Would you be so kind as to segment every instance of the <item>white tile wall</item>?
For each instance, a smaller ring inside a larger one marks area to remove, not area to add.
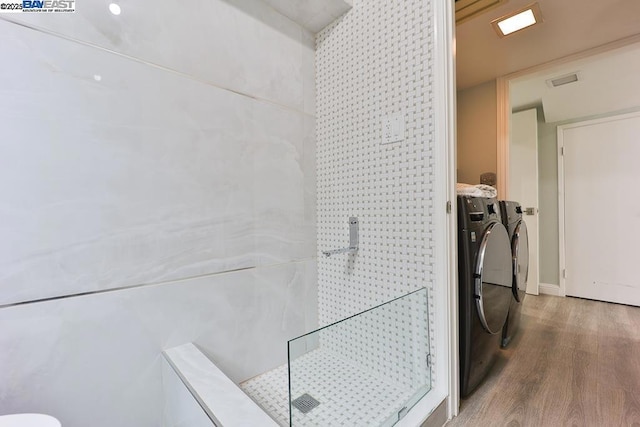
[[[239,388],[238,384],[234,382],[192,343],[188,343],[164,351],[163,356],[188,387],[194,397],[211,420],[220,427],[245,426],[278,427],[276,423]]]
[[[324,426],[379,426],[389,419],[397,420],[398,413],[404,408],[409,408],[430,389],[429,347],[427,301],[427,290],[422,288],[417,291],[297,339],[289,343],[289,363],[241,383],[241,387],[281,425],[289,425],[289,389],[293,400],[306,392],[321,402],[321,406],[306,415],[293,409],[294,421],[292,425]]]
[[[304,93],[302,84],[304,69],[301,59],[308,48],[302,43],[302,36],[307,31],[260,0],[194,0],[186,4],[148,0],[117,0],[123,12],[118,16],[111,15],[108,8],[111,1],[80,1],[76,2],[76,12],[72,14],[50,14],[28,13],[10,15],[12,19],[142,60],[184,73],[209,83],[300,110],[303,106]]]
[[[83,1],[74,15],[12,15],[33,30],[0,18],[1,79],[13,82],[0,88],[0,195],[0,304],[28,303],[0,308],[0,412],[45,412],[57,416],[65,427],[157,427],[162,424],[161,350],[187,342],[195,342],[235,381],[244,380],[286,362],[286,340],[317,327],[316,233],[313,36],[259,0],[199,0],[188,5],[124,0],[119,18],[109,14],[106,1]],[[91,295],[34,303],[28,301],[78,293],[112,290]],[[141,284],[145,287],[113,291],[119,287]]]
[[[315,326],[316,288],[313,260],[267,268],[252,269],[166,284],[12,307],[0,310],[0,413],[29,412],[48,413],[58,418],[64,427],[157,427],[161,425],[163,396],[161,368],[162,350],[192,341],[236,383],[286,363],[287,340]]]
[[[431,385],[429,362],[427,357],[430,353],[428,314],[426,310],[428,303],[426,289],[418,291],[325,329],[319,333],[321,347],[340,357],[366,369],[381,377],[396,387],[408,390],[408,394]]]
[[[0,21],[0,56],[10,59],[11,66],[0,69],[0,79],[15,82],[0,89],[0,120],[4,121],[0,153],[3,163],[0,173],[0,229],[4,238],[0,240],[0,304],[116,287],[171,280],[228,270],[307,258],[315,255],[314,117],[297,111],[253,99],[100,50]]]
[[[198,403],[167,361],[163,359],[161,363],[162,367],[163,407],[163,412],[162,427],[215,427],[213,423]]]
[[[434,157],[432,22],[432,3],[420,0],[355,0],[353,9],[318,35],[316,64],[317,70],[318,234],[319,250],[344,247],[348,241],[348,217],[359,217],[360,248],[357,254],[318,258],[320,313],[320,324],[333,322],[423,286],[433,291],[434,236],[433,207]],[[394,144],[381,145],[383,118],[394,113],[402,113],[406,124],[405,140]],[[378,362],[371,362],[369,368],[385,372],[394,361],[403,359],[399,353]],[[433,302],[429,301],[431,338],[433,338]],[[356,352],[368,353],[365,347]]]

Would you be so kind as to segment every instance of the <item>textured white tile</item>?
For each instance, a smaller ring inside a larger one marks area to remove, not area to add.
[[[293,367],[292,395],[294,399],[307,392],[321,404],[306,414],[293,407],[293,426],[326,427],[333,426],[366,427],[394,424],[385,422],[396,417],[398,412],[412,395],[413,390],[408,389],[389,378],[367,370],[350,360],[325,349],[317,349],[295,360]],[[273,370],[265,373],[241,384],[243,390],[253,399],[282,426],[289,426],[289,374],[288,365],[283,365]]]
[[[435,188],[434,164],[433,47],[432,2],[416,0],[359,0],[350,11],[317,35],[316,67],[317,73],[316,121],[318,173],[318,249],[323,250],[344,247],[348,239],[348,217],[355,216],[359,218],[360,243],[358,254],[318,257],[320,324],[331,323],[424,286],[433,294],[433,267],[436,261],[433,215]],[[406,125],[405,140],[394,144],[381,145],[383,117],[395,113],[403,114]],[[370,336],[366,327],[351,331],[350,336],[361,336],[354,343],[357,354],[382,354],[380,338],[389,334]],[[402,339],[390,360],[401,361],[403,352],[407,350]],[[432,341],[434,328],[433,301],[429,300],[429,331]],[[362,360],[363,364],[374,370],[385,366],[384,361]],[[388,366],[389,373],[403,373],[402,361],[398,367]],[[375,351],[365,351],[373,344]],[[398,340],[404,335],[398,330]]]
[[[212,427],[214,425],[171,366],[163,358],[162,363],[163,399],[163,414],[162,427]]]
[[[241,383],[241,387],[266,411],[283,426],[289,425],[289,389],[293,400],[306,393],[321,403],[306,415],[293,408],[294,425],[317,426],[386,426],[394,424],[401,409],[410,408],[430,390],[429,347],[427,303],[426,289],[422,289],[404,297],[394,300],[289,342],[289,363]]]
[[[148,0],[120,0],[122,15],[116,16],[110,14],[107,1],[86,1],[77,5],[75,14],[15,14],[11,18],[33,25],[179,71],[223,87],[261,97],[299,109],[303,107],[301,52],[301,27],[283,16],[260,0],[195,0],[186,5]]]
[[[0,68],[0,78],[16,83],[0,89],[0,113],[5,121],[0,149],[3,166],[0,170],[0,230],[4,238],[0,241],[0,304],[87,291],[175,279],[252,266],[305,258],[314,255],[315,231],[306,225],[305,209],[314,209],[308,197],[305,205],[305,180],[314,165],[303,157],[304,144],[311,145],[307,115],[229,92],[111,54],[0,21],[0,56],[11,59],[12,66]]]
[[[167,284],[11,307],[0,309],[0,398],[3,412],[40,412],[54,415],[65,426],[111,427],[116,426],[155,427],[161,425],[162,407],[161,350],[194,341],[235,383],[286,363],[287,340],[317,327],[317,314],[309,309],[315,304],[315,283],[309,283],[306,269],[314,270],[313,260],[267,268],[253,269]]]
[[[428,356],[430,352],[429,331],[428,323],[429,315],[427,311],[428,303],[426,288],[389,302],[323,329],[318,334],[321,347],[370,371],[381,377],[387,378],[399,387],[411,390],[430,388],[431,384]]]
[[[189,386],[191,390],[211,419],[215,420],[216,424],[222,427],[245,426],[278,426],[275,422],[240,389],[238,385],[229,379],[225,374],[191,343],[165,350],[165,357]]]
[[[289,394],[288,365],[284,364],[276,368],[261,374],[246,381],[240,384],[243,391],[252,399],[281,426],[290,426],[289,419]]]

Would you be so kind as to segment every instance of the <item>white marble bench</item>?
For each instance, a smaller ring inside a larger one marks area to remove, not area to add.
[[[165,359],[188,389],[193,397],[216,427],[278,427],[277,423],[268,415],[196,347],[191,343],[179,346],[163,351]]]

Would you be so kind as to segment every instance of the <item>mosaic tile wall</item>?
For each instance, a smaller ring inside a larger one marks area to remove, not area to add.
[[[433,213],[435,145],[433,111],[433,30],[431,2],[422,0],[355,0],[353,9],[320,33],[316,41],[318,209],[318,251],[345,247],[348,243],[348,217],[355,216],[359,218],[360,238],[359,251],[354,255],[336,255],[328,258],[318,253],[320,325],[326,325],[424,286],[432,295],[435,245]],[[366,368],[407,379],[413,370],[411,360],[404,352],[411,337],[410,329],[398,328],[397,341],[390,346],[375,340],[376,332],[374,324],[370,329],[353,331],[346,335],[335,336],[335,350],[341,346],[336,341],[349,340],[356,353],[368,356],[359,361]],[[383,145],[383,120],[393,114],[402,114],[405,125],[405,139],[399,142]],[[432,350],[434,332],[433,303],[429,300],[429,332]],[[388,353],[391,347],[391,354],[372,358],[371,353]],[[330,339],[322,341],[321,346],[333,347]]]

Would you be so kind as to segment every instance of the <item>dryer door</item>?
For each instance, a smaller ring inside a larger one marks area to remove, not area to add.
[[[513,294],[518,302],[522,302],[526,293],[526,289],[528,276],[529,260],[528,237],[526,223],[522,220],[520,220],[515,228],[511,243],[513,258]]]
[[[476,262],[475,276],[475,297],[477,310],[482,325],[489,333],[494,334],[501,331],[507,316],[512,295],[512,254],[508,234],[502,223],[494,222],[487,229],[482,239]]]

